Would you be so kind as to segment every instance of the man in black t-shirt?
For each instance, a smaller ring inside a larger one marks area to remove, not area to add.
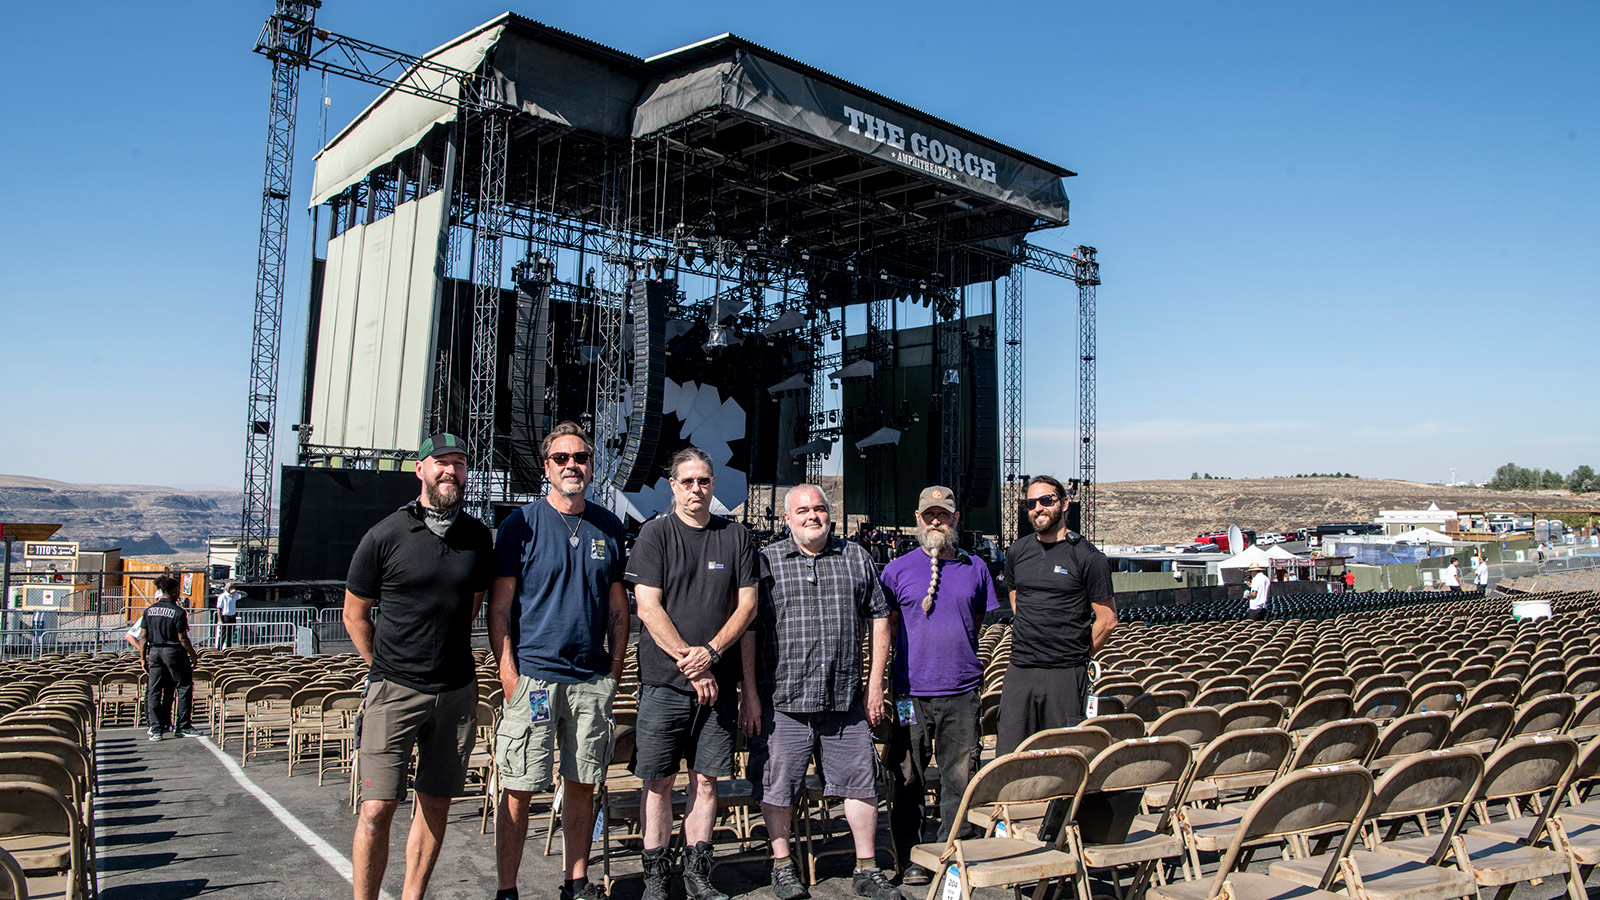
[[[187,613],[176,603],[179,587],[178,580],[169,574],[155,578],[154,586],[159,595],[158,601],[149,606],[128,639],[140,654],[142,666],[148,675],[146,705],[150,741],[160,741],[169,730],[176,738],[200,734],[191,727],[193,669],[198,663],[197,652],[189,639]]]
[[[1040,730],[1075,725],[1083,719],[1088,687],[1087,666],[1092,655],[1104,646],[1117,623],[1108,559],[1082,536],[1067,529],[1065,522],[1067,495],[1062,483],[1048,476],[1035,476],[1027,486],[1025,506],[1035,533],[1015,540],[1005,554],[1004,574],[1013,613],[1012,651],[1002,687],[996,753],[1010,753],[1027,737]]]
[[[641,800],[645,886],[643,900],[668,900],[669,845],[673,831],[672,786],[681,760],[688,759],[690,783],[685,812],[684,887],[688,900],[729,900],[709,882],[718,778],[731,776],[741,671],[738,643],[755,615],[759,577],[756,551],[744,526],[711,513],[714,479],[710,457],[692,446],[673,456],[669,471],[674,500],[673,510],[644,525],[627,561],[626,580],[633,583],[642,630],[638,653],[641,687],[632,772],[644,782]]]
[[[406,774],[414,747],[417,759],[414,781],[417,811],[409,833],[404,896],[423,897],[441,845],[451,799],[461,793],[476,734],[476,667],[470,644],[471,626],[495,573],[491,530],[460,508],[468,465],[461,439],[441,432],[422,442],[415,471],[422,485],[419,499],[386,517],[366,533],[353,556],[348,575],[343,620],[357,650],[371,664],[358,734],[361,801],[352,852],[354,897],[359,900],[377,899],[387,862],[391,821],[406,792]],[[379,605],[376,625],[370,614]]]

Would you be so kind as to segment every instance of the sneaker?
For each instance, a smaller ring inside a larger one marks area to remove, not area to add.
[[[779,864],[775,864],[771,873],[771,886],[774,897],[778,900],[802,900],[809,897],[809,891],[799,877],[796,862],[791,858]]]
[[[902,900],[900,892],[889,880],[880,867],[868,870],[857,871],[852,878],[852,889],[855,895],[876,900]]]
[[[150,731],[148,734],[148,741],[153,742],[158,742],[164,739],[164,733],[160,731]]]
[[[202,732],[193,728],[175,729],[172,733],[173,737],[199,737],[204,736]]]
[[[918,886],[930,884],[933,874],[929,869],[913,863],[908,863],[902,873],[901,882],[905,885]]]
[[[565,882],[560,890],[560,900],[607,900],[607,896],[601,884],[591,880],[585,879],[581,888],[575,891],[571,890]]]

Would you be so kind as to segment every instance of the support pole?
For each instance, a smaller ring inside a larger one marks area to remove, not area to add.
[[[491,521],[492,501],[504,498],[506,468],[496,445],[496,390],[503,237],[509,219],[505,208],[506,164],[509,136],[509,118],[496,110],[481,113],[480,177],[476,215],[473,335],[470,378],[467,446],[472,456],[472,467],[469,474],[466,509],[486,523]]]
[[[1001,530],[1002,544],[1007,546],[1019,536],[1019,501],[1023,494],[1023,454],[1022,431],[1023,377],[1023,275],[1020,267],[1014,267],[1005,280],[1003,312],[1004,343],[1003,382]]]
[[[1080,532],[1091,541],[1096,540],[1096,292],[1100,279],[1095,247],[1079,246],[1076,251],[1074,276],[1079,290],[1079,338],[1080,362],[1078,382],[1079,392],[1078,402],[1080,453],[1079,474]]]

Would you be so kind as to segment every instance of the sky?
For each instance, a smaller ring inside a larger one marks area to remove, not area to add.
[[[1186,478],[1194,471],[1241,477],[1335,471],[1424,481],[1485,480],[1504,462],[1563,471],[1600,462],[1596,353],[1600,334],[1600,54],[1600,5],[1581,3],[1069,3],[526,3],[513,11],[643,57],[729,31],[1071,169],[1072,226],[1033,239],[1048,248],[1097,247],[1104,281],[1098,292],[1099,480]],[[11,439],[0,443],[0,473],[66,480],[237,488],[242,483],[246,396],[270,64],[250,51],[270,1],[174,2],[159,7],[127,3],[21,4],[7,15],[14,39],[0,60],[9,124],[0,147],[0,348],[8,381],[0,405]],[[1027,280],[1025,471],[1070,474],[1076,467],[1076,294],[1070,284],[1036,274]],[[326,0],[319,26],[419,54],[504,11],[503,1]],[[322,78],[302,80],[280,398],[281,449],[299,392],[309,246],[305,206],[319,130]],[[330,80],[327,134],[335,133],[375,95],[369,86]]]

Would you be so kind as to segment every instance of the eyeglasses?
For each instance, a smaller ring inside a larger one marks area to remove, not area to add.
[[[575,462],[580,465],[588,465],[592,457],[592,453],[585,451],[573,452],[575,453],[559,452],[555,452],[548,455],[547,459],[561,466],[566,465],[570,460]]]
[[[1031,511],[1037,507],[1042,506],[1047,508],[1055,506],[1059,501],[1061,497],[1057,494],[1051,493],[1042,495],[1038,497],[1025,499],[1023,502],[1025,509]]]
[[[699,477],[688,477],[679,479],[678,483],[682,486],[686,488],[695,486],[706,487],[711,485],[713,478],[705,476]]]

